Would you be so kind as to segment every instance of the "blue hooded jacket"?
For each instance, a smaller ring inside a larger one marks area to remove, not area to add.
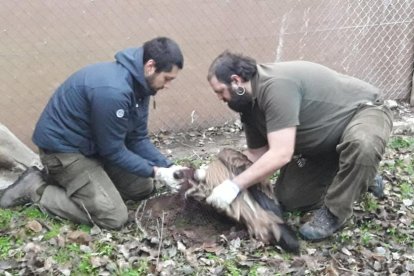
[[[153,174],[153,166],[168,167],[172,163],[158,151],[148,138],[148,113],[150,97],[153,93],[147,85],[143,70],[143,48],[131,48],[120,52],[115,55],[116,62],[105,62],[88,66],[76,72],[65,81],[55,92],[49,101],[38,121],[32,138],[34,143],[40,148],[53,152],[72,153],[80,153],[86,156],[99,156],[109,163],[139,176],[148,177]]]

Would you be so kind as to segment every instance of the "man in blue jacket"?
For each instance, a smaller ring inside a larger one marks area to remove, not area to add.
[[[39,147],[40,157],[46,169],[50,181],[46,184],[38,170],[32,168],[28,170],[12,185],[0,193],[0,206],[4,208],[32,202],[36,203],[52,214],[77,222],[86,224],[95,223],[100,226],[111,229],[121,228],[127,220],[127,208],[123,200],[137,200],[146,197],[154,191],[153,178],[173,188],[178,188],[173,176],[176,167],[158,151],[148,138],[148,108],[151,95],[155,95],[157,91],[168,87],[183,67],[183,55],[177,43],[167,37],[159,37],[146,42],[139,48],[130,48],[116,53],[114,62],[106,62],[90,65],[76,72],[65,81],[54,93],[40,117],[33,135],[33,142]]]

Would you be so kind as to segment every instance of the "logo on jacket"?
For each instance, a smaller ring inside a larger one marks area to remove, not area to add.
[[[125,111],[123,109],[119,109],[116,111],[116,115],[119,119],[120,118],[124,117]]]

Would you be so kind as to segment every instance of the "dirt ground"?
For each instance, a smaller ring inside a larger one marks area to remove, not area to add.
[[[231,147],[237,149],[244,149],[246,146],[244,133],[241,130],[241,123],[238,119],[221,126],[213,127],[206,129],[175,133],[163,132],[153,135],[153,140],[160,150],[172,159],[177,160],[184,158],[188,158],[201,157],[202,160],[208,155],[218,153],[221,148],[226,147]],[[394,135],[407,135],[414,134],[414,107],[404,102],[398,102],[391,100],[385,102],[393,110],[394,118]]]
[[[220,239],[220,235],[244,238],[249,236],[242,226],[227,220],[216,212],[202,205],[184,200],[183,194],[170,195],[166,190],[165,194],[147,201],[146,206],[141,206],[135,216],[139,215],[144,223],[143,227],[155,234],[157,227],[157,218],[163,217],[166,232],[177,239],[185,240],[190,247],[211,243]],[[195,166],[199,166],[208,163],[222,148],[229,147],[239,150],[246,149],[245,136],[241,128],[240,121],[236,120],[221,127],[213,127],[199,131],[195,130],[181,133],[159,133],[153,136],[154,141],[164,154],[179,163],[188,161]],[[414,134],[414,108],[406,104],[391,101],[387,103],[394,111],[394,135],[407,135]]]
[[[355,204],[353,217],[344,228],[329,239],[318,243],[312,243],[299,239],[300,251],[298,255],[288,254],[278,246],[266,245],[255,239],[250,239],[244,227],[223,218],[214,211],[183,199],[183,194],[172,194],[167,190],[159,189],[153,198],[139,202],[128,202],[130,220],[121,230],[111,231],[94,226],[89,228],[42,214],[35,206],[4,210],[0,218],[0,275],[48,275],[266,275],[413,275],[414,271],[414,214],[413,210],[414,176],[412,156],[414,151],[414,109],[405,104],[393,106],[395,117],[393,136],[378,172],[383,176],[385,185],[385,198],[377,199],[370,194],[361,202]],[[196,166],[208,163],[224,146],[243,150],[245,142],[238,120],[219,127],[175,133],[159,133],[151,137],[157,146],[167,155],[178,164],[189,162]],[[307,219],[307,215],[293,213],[283,217],[295,231]]]

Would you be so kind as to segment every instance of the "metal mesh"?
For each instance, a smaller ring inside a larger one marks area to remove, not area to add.
[[[285,60],[297,58],[311,60],[328,65],[340,71],[363,79],[381,88],[386,98],[395,99],[407,99],[410,90],[414,63],[414,1],[321,1],[316,5],[303,7],[299,1],[287,14],[291,16],[282,19],[276,55],[276,60]],[[302,24],[299,28],[293,27],[286,21],[301,9]],[[285,37],[287,45],[282,45]],[[283,52],[286,47],[288,52]]]
[[[181,45],[185,56],[184,69],[168,91],[161,91],[156,97],[156,109],[150,109],[150,130],[156,132],[163,130],[175,131],[194,128],[204,128],[222,124],[237,117],[217,100],[208,85],[206,78],[207,69],[213,59],[224,50],[228,49],[254,57],[260,62],[268,62],[300,59],[318,62],[337,70],[363,79],[381,88],[385,98],[407,100],[411,91],[414,62],[414,0],[347,0],[283,0],[144,0],[140,1],[90,0],[57,1],[49,0],[3,0],[0,10],[0,91],[2,98],[0,102],[0,120],[27,144],[31,145],[30,137],[36,122],[47,101],[57,86],[76,70],[90,63],[113,60],[114,54],[121,49],[138,46],[148,39],[162,35],[171,37]]]

